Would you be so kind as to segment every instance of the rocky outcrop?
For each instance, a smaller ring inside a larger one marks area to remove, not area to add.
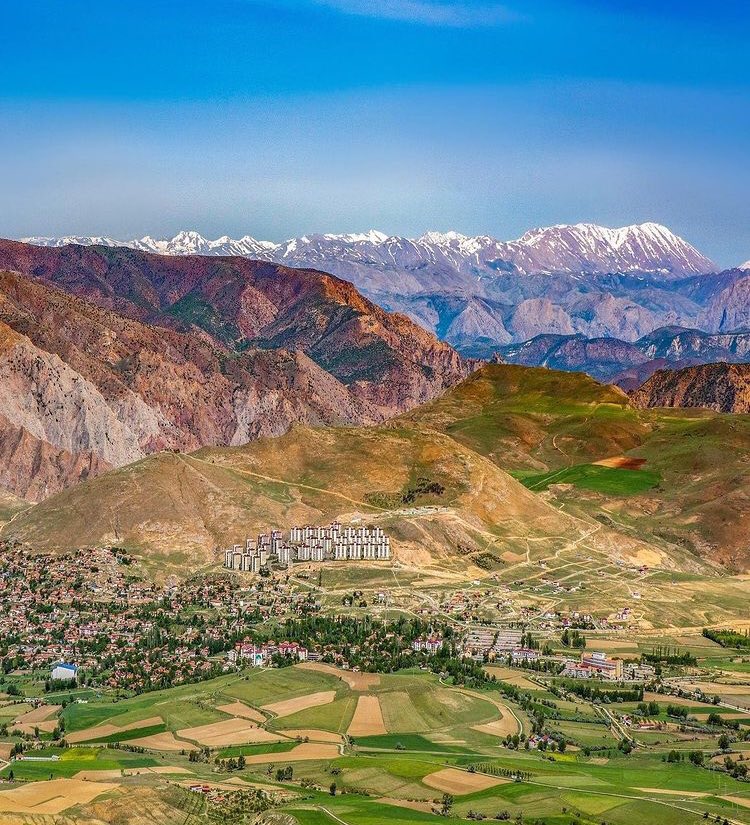
[[[679,370],[661,370],[655,373],[637,390],[630,395],[634,404],[641,407],[665,407],[704,408],[727,413],[750,413],[750,364],[715,363],[689,367]]]
[[[69,246],[60,248],[43,248],[4,240],[0,244],[0,267],[31,275],[130,319],[182,331],[196,331],[215,347],[238,355],[252,348],[298,350],[344,384],[361,400],[376,405],[382,418],[434,397],[466,376],[471,369],[449,345],[440,342],[405,316],[388,313],[362,296],[351,284],[322,272],[292,268],[241,258],[180,257],[149,254],[123,248]]]

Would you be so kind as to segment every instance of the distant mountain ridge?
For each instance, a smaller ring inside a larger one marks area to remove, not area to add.
[[[601,381],[615,384],[628,391],[636,389],[657,370],[715,362],[743,363],[750,360],[750,330],[714,334],[678,327],[662,327],[633,342],[611,338],[587,338],[582,335],[540,335],[528,341],[497,348],[495,359],[503,362],[528,366],[538,366],[567,371],[582,371]]]
[[[282,263],[294,266],[340,261],[385,267],[396,264],[409,267],[449,265],[461,273],[475,276],[496,271],[512,271],[519,274],[570,273],[650,272],[681,276],[716,271],[715,264],[691,245],[661,225],[651,222],[614,229],[588,223],[531,229],[516,241],[504,241],[488,236],[468,236],[455,232],[429,232],[416,239],[387,235],[376,230],[358,234],[312,234],[280,243],[258,240],[248,235],[235,239],[225,236],[211,241],[195,231],[182,231],[169,240],[150,237],[122,241],[107,237],[33,237],[22,239],[28,243],[46,246],[59,246],[68,244],[122,246],[160,254],[181,255],[237,255]]]
[[[615,229],[585,223],[534,229],[512,242],[485,236],[470,237],[456,232],[429,232],[413,240],[372,230],[364,233],[307,235],[278,244],[250,237],[207,239],[196,232],[181,232],[171,239],[142,238],[125,242],[106,237],[30,238],[29,242],[45,246],[83,245],[120,246],[167,255],[236,256],[325,271],[351,282],[367,297],[389,311],[401,312],[467,356],[489,358],[497,347],[547,334],[610,337],[632,342],[660,327],[675,325],[715,332],[731,331],[750,324],[750,270],[737,269],[717,276],[715,263],[661,224],[647,223]]]

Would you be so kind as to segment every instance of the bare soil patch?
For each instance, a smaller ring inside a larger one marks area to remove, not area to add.
[[[117,785],[100,782],[93,782],[72,778],[61,778],[49,781],[35,782],[7,791],[0,791],[0,812],[23,814],[58,814],[75,805],[88,803],[100,795],[118,787]]]
[[[701,689],[706,695],[711,695],[715,694],[731,696],[741,696],[750,694],[750,684],[726,684],[715,682],[707,682],[703,683],[697,682],[692,684],[685,684],[684,689],[691,690]]]
[[[352,719],[347,732],[352,737],[386,734],[387,730],[384,723],[380,702],[377,696],[360,696]]]
[[[438,790],[456,795],[463,795],[487,789],[511,781],[507,779],[463,771],[453,768],[446,768],[425,776],[422,781],[427,786]]]
[[[124,732],[163,724],[163,719],[159,716],[155,716],[126,725],[120,727],[110,723],[100,725],[67,734],[65,739],[70,743],[78,743],[88,741],[94,741]]]
[[[380,684],[380,675],[375,673],[370,673],[354,672],[340,669],[328,664],[315,662],[306,662],[297,666],[301,669],[313,670],[326,673],[341,679],[346,682],[350,689],[357,691],[365,691],[377,686]]]
[[[333,744],[309,742],[300,744],[287,752],[267,754],[257,754],[246,757],[246,764],[256,764],[286,762],[309,761],[331,759],[337,759],[340,755],[339,747]]]
[[[637,643],[626,640],[603,639],[593,638],[587,640],[587,647],[592,650],[605,652],[614,651],[630,651],[636,653],[638,650]]]
[[[655,701],[659,703],[666,704],[682,705],[699,709],[707,706],[711,703],[702,703],[692,699],[657,693],[647,691],[644,694],[644,701]]]
[[[197,742],[208,747],[223,747],[233,745],[256,743],[265,743],[282,741],[285,737],[260,728],[249,720],[233,718],[218,722],[177,731],[177,736]]]
[[[719,797],[719,798],[744,807],[750,807],[750,798],[745,798],[737,796],[732,796],[728,795]]]
[[[174,752],[179,752],[183,750],[189,751],[193,747],[193,743],[183,740],[177,739],[172,731],[168,731],[136,739],[130,740],[130,744],[157,751]]]
[[[268,711],[279,717],[285,717],[310,708],[331,703],[335,698],[335,691],[322,691],[291,699],[284,700],[262,706],[263,710]]]
[[[494,736],[504,738],[510,734],[511,736],[518,733],[518,726],[514,718],[509,716],[504,716],[503,718],[489,723],[471,726],[473,730]]]
[[[266,722],[266,717],[259,711],[239,701],[231,703],[218,706],[216,709],[231,716],[238,717],[261,723]]]
[[[701,798],[711,795],[705,792],[695,792],[660,788],[638,787],[633,789],[645,793],[652,793],[675,796],[679,796],[695,798]]]
[[[522,733],[520,724],[507,705],[489,696],[469,690],[456,688],[457,692],[487,701],[497,709],[501,715],[500,719],[481,725],[472,726],[474,730],[481,732],[488,733],[492,735],[504,737],[509,734]]]
[[[90,781],[105,781],[115,779],[119,779],[122,775],[122,771],[119,769],[113,769],[109,770],[83,770],[76,773],[72,778],[74,779]]]
[[[594,466],[595,465],[618,469],[637,470],[641,469],[646,462],[646,458],[639,458],[622,455],[603,459],[593,462]]]
[[[11,730],[17,729],[24,733],[31,735],[34,735],[36,728],[46,733],[52,733],[58,724],[56,719],[51,720],[41,721],[35,723],[15,724],[11,725]]]

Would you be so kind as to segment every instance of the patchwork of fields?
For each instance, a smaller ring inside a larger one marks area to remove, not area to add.
[[[0,821],[5,825],[54,825],[43,818],[55,813],[55,825],[111,823],[115,814],[124,825],[199,825],[213,804],[190,793],[189,786],[199,782],[227,793],[261,787],[278,796],[275,804],[286,825],[372,825],[384,821],[406,825],[432,820],[450,793],[453,816],[464,817],[471,811],[493,818],[503,812],[530,822],[567,823],[572,815],[582,824],[670,823],[688,825],[704,821],[704,814],[737,823],[750,823],[750,787],[745,783],[682,761],[664,761],[667,751],[703,749],[709,758],[716,749],[715,738],[686,737],[663,715],[664,697],[658,694],[665,726],[659,736],[634,732],[641,746],[627,757],[618,747],[620,737],[597,708],[575,697],[559,698],[518,670],[494,666],[494,675],[557,708],[547,727],[570,743],[565,753],[506,748],[505,740],[531,730],[529,715],[495,689],[469,690],[444,684],[433,674],[415,671],[379,675],[350,673],[330,667],[300,666],[247,672],[113,702],[104,698],[58,708],[73,746],[34,752],[46,761],[16,761],[0,770],[6,780],[12,767],[15,782],[0,786]],[[6,716],[11,706],[17,718],[45,720],[51,711],[20,704],[0,706]],[[703,683],[740,697],[741,676],[732,682]],[[715,711],[715,706],[691,700],[688,711],[697,718]],[[216,759],[244,759],[242,769],[233,773],[217,766]],[[719,712],[750,726],[750,716],[721,706]],[[618,712],[633,712],[635,706],[624,702]],[[208,747],[208,758],[190,758]]]

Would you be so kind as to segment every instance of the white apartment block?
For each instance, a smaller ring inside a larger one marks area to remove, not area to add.
[[[233,570],[258,573],[261,568],[272,562],[288,567],[296,562],[344,560],[389,560],[391,556],[390,539],[380,527],[343,527],[338,521],[326,526],[292,526],[286,539],[280,529],[259,534],[256,539],[247,538],[244,546],[239,544],[225,550],[225,568]]]

